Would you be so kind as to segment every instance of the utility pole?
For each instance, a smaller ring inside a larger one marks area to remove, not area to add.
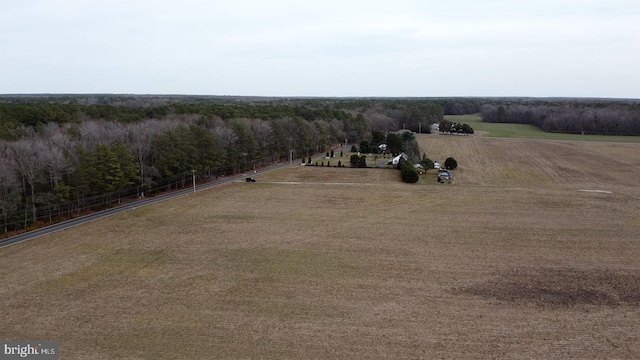
[[[195,174],[195,170],[193,169],[190,171],[192,172],[193,188],[193,194],[197,193],[196,192]]]

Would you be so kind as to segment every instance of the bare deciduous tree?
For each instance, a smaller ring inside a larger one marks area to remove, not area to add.
[[[216,136],[219,141],[216,143],[220,144],[223,148],[227,148],[233,146],[238,139],[237,135],[231,128],[225,127],[220,127],[213,129],[212,133]]]
[[[372,131],[386,132],[387,131],[394,131],[398,129],[397,123],[392,117],[388,116],[383,113],[368,113],[364,115],[367,120],[369,127]]]
[[[47,150],[42,147],[42,142],[34,138],[24,138],[9,144],[9,152],[15,168],[19,173],[22,179],[25,202],[25,212],[28,207],[30,199],[31,204],[33,221],[36,221],[35,188],[36,183],[42,179],[44,174],[43,171],[45,163],[45,159],[44,154]],[[29,199],[27,195],[27,183],[29,186],[31,195]],[[25,229],[27,224],[27,216],[25,216]]]
[[[259,147],[263,154],[267,148],[268,148],[272,131],[271,125],[267,121],[260,119],[252,119],[250,123],[250,128],[257,143]]]
[[[109,146],[120,143],[125,143],[127,136],[127,130],[124,125],[117,123],[100,120],[90,120],[82,123],[78,128],[80,136],[80,144],[85,148],[89,150],[95,148],[96,145],[105,145]]]
[[[71,171],[71,165],[66,155],[70,153],[74,144],[62,127],[54,123],[48,123],[41,131],[39,147],[47,150],[43,154],[46,165],[46,170],[52,189],[56,188],[62,179],[64,175]]]
[[[6,145],[0,143],[0,148],[2,148],[2,155],[0,155],[0,213],[2,214],[5,234],[8,230],[8,224],[7,222],[9,214],[18,209],[20,201],[20,183],[14,175],[14,167],[10,158],[6,157]]]
[[[131,124],[126,127],[127,135],[127,139],[126,144],[137,159],[140,170],[140,177],[143,187],[146,181],[145,178],[145,167],[147,160],[151,155],[152,147],[152,141],[155,136],[162,134],[176,127],[178,123],[171,121],[147,120],[146,121],[137,123]],[[140,196],[144,196],[143,192]]]

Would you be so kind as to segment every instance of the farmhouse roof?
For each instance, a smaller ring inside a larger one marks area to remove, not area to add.
[[[409,158],[408,155],[406,155],[403,151],[402,153],[392,159],[391,163],[394,165],[397,165],[400,161],[401,158],[404,158],[405,161],[410,159]]]

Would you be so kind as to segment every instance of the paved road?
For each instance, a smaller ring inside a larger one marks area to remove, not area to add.
[[[107,217],[116,214],[135,209],[136,208],[153,204],[193,193],[193,187],[136,201],[125,205],[119,206],[95,213],[55,224],[15,236],[0,241],[0,248],[6,247],[12,245],[76,226]],[[214,182],[196,185],[196,191],[203,190],[226,184],[244,179],[245,175],[233,175],[235,176],[224,177],[219,179]],[[283,163],[268,168],[257,170],[255,174],[251,173],[251,176],[265,173],[285,168],[291,166],[299,166],[301,160],[297,160],[292,163]]]

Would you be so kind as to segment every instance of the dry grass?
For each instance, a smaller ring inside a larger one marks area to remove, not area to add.
[[[0,339],[57,339],[63,359],[361,358],[640,358],[640,194],[634,181],[640,174],[640,145],[561,143],[431,135],[420,138],[422,149],[435,160],[454,155],[460,165],[454,185],[439,185],[430,173],[418,184],[403,184],[394,170],[297,167],[256,177],[258,183],[238,183],[120,215],[0,250]],[[612,193],[584,192],[578,190],[606,190]]]

